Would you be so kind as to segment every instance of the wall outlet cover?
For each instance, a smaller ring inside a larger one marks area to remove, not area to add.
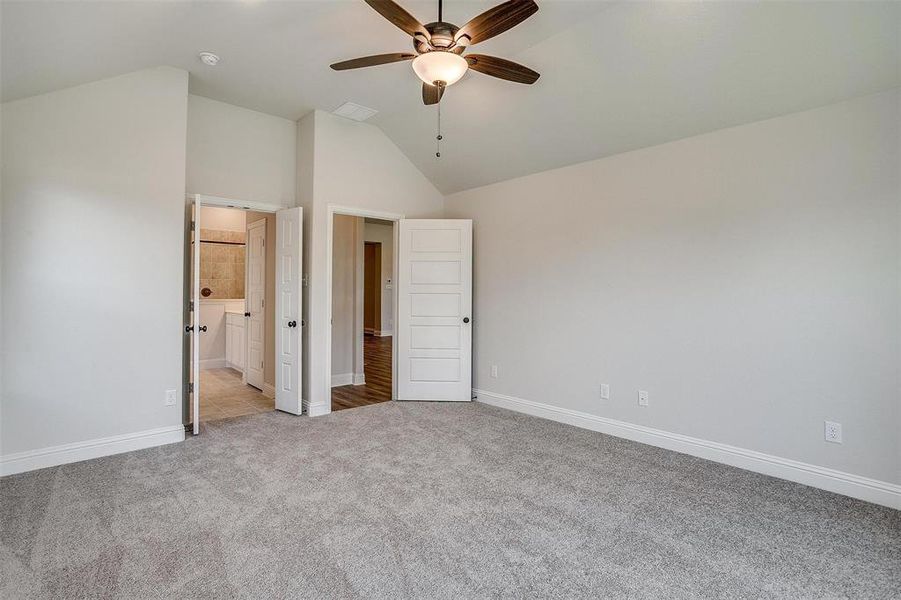
[[[649,396],[648,392],[643,390],[638,390],[638,405],[647,407],[649,403]]]
[[[824,421],[824,439],[826,442],[842,444],[842,427],[841,423],[830,421]]]
[[[498,377],[498,366],[496,365],[491,365],[490,371],[490,375],[493,379]]]
[[[165,397],[165,406],[172,406],[176,404],[177,398],[177,390],[173,389],[169,389],[171,390],[166,390]]]

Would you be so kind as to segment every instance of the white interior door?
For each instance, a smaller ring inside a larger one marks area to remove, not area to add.
[[[472,220],[418,220],[406,219],[399,222],[399,254],[397,280],[398,290],[398,311],[395,338],[397,346],[397,399],[402,400],[471,401],[471,346],[472,332],[471,313],[472,291]]]
[[[190,370],[191,410],[191,417],[194,436],[199,434],[200,384],[200,284],[200,260],[201,202],[199,198],[194,198],[192,213],[191,240],[191,321],[189,325],[191,364]]]
[[[265,322],[265,263],[266,221],[263,219],[248,225],[246,241],[246,268],[245,311],[246,318],[245,329],[246,350],[244,365],[245,383],[262,390],[264,386]]]
[[[303,218],[302,207],[281,210],[276,213],[277,232],[276,237],[276,346],[277,361],[275,377],[276,381],[276,409],[298,415],[302,412],[301,388],[302,318],[302,226]]]

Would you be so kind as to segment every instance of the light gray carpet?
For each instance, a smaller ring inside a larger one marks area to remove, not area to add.
[[[478,404],[387,403],[311,419],[272,413],[217,422],[187,442],[0,479],[2,598],[525,598],[898,598],[901,593],[901,512],[654,448]]]

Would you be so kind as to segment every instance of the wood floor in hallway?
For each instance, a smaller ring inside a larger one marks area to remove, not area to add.
[[[364,363],[365,385],[349,385],[331,388],[332,411],[336,411],[364,406],[390,401],[392,397],[392,337],[381,337],[370,335],[364,335]]]

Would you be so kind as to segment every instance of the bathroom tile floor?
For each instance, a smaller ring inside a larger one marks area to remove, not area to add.
[[[200,422],[212,421],[220,419],[261,413],[275,410],[274,399],[267,398],[262,392],[251,386],[242,383],[242,375],[239,371],[227,368],[201,370]]]

